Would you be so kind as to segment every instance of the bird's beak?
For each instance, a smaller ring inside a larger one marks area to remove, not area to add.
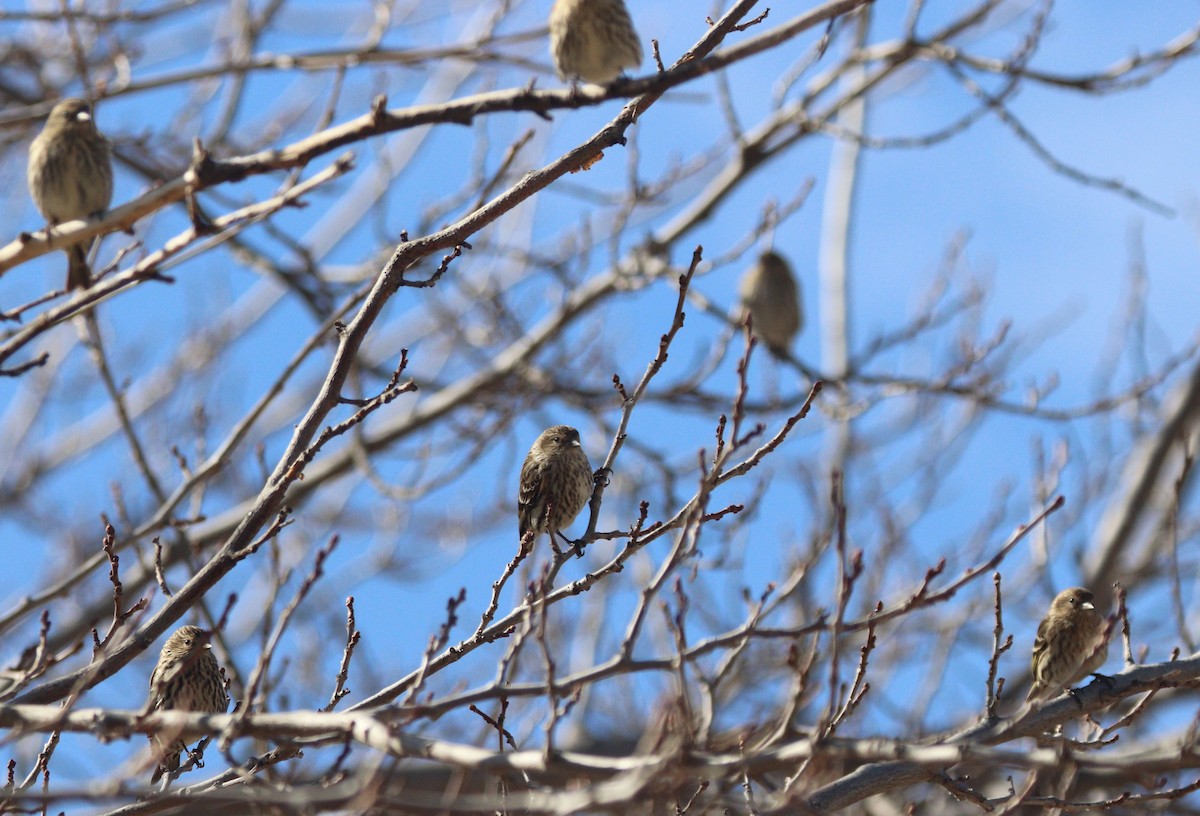
[[[211,650],[212,648],[211,642],[207,644],[205,644],[204,648],[207,650]]]
[[[576,440],[571,442],[572,446],[577,447],[581,447],[581,445],[580,441]]]
[[[1081,608],[1086,610],[1090,610],[1095,608],[1091,602],[1084,602],[1081,607]]]
[[[92,118],[89,113],[85,111],[80,111],[76,116],[77,120],[82,121],[88,121]]]

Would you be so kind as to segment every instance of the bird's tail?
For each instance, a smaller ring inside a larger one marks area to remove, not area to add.
[[[164,774],[178,770],[180,763],[180,752],[175,752],[167,755],[163,759],[155,768],[152,774],[151,780],[151,784],[157,784]]]
[[[150,740],[152,747],[152,752],[157,760],[151,779],[151,785],[157,784],[164,774],[170,773],[179,770],[182,750],[186,750],[186,746],[181,742],[167,743],[152,736]]]
[[[80,243],[69,247],[67,251],[69,262],[66,285],[68,290],[87,288],[90,284],[91,278],[90,268],[87,259],[88,245]]]

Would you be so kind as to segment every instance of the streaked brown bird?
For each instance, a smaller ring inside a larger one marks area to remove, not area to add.
[[[1025,700],[1030,701],[1051,697],[1073,686],[1085,677],[1097,671],[1107,659],[1108,643],[1103,640],[1104,618],[1093,606],[1093,592],[1081,587],[1074,587],[1060,592],[1054,599],[1046,616],[1039,625],[1032,653],[1033,684]]]
[[[555,0],[549,17],[550,49],[559,77],[565,80],[578,80],[603,85],[612,82],[626,69],[639,67],[643,58],[643,48],[623,0]]]
[[[749,312],[753,333],[764,342],[769,350],[777,356],[784,356],[803,323],[799,284],[788,262],[773,250],[762,253],[754,265],[748,269],[741,281],[739,292],[744,314]]]
[[[588,458],[582,449],[578,429],[564,425],[555,425],[542,432],[533,444],[524,462],[520,475],[518,502],[519,531],[523,540],[527,533],[549,532],[553,545],[555,534],[572,523],[589,499],[593,489],[593,475]]]
[[[103,213],[110,206],[113,190],[113,174],[109,144],[96,127],[89,102],[78,98],[65,98],[54,106],[43,129],[30,144],[27,180],[31,195],[38,209],[51,226]],[[93,241],[83,241],[66,248],[69,260],[67,289],[86,288],[92,280],[86,257]]]
[[[227,710],[229,697],[224,685],[222,672],[211,650],[211,632],[188,624],[176,630],[167,640],[162,648],[158,662],[150,676],[150,698],[149,707],[151,711],[168,710],[189,711],[219,714]],[[152,777],[152,783],[157,782],[163,774],[179,769],[181,752],[185,750],[189,735],[184,733],[172,735],[173,739],[152,736],[151,741],[159,761]]]

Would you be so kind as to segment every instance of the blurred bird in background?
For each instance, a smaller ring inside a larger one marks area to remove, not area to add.
[[[109,143],[97,129],[89,102],[78,98],[68,98],[57,103],[51,112],[43,129],[30,145],[27,180],[31,195],[38,209],[51,226],[103,213],[110,206],[113,190],[113,174]],[[93,241],[84,241],[66,248],[69,260],[67,289],[87,288],[91,280],[87,257]]]
[[[603,85],[612,82],[627,68],[637,68],[643,60],[643,49],[623,0],[555,0],[549,19],[551,52],[559,77],[565,80],[578,80]]]
[[[774,251],[765,251],[743,276],[739,290],[744,315],[750,314],[753,334],[762,340],[773,354],[782,357],[788,354],[792,341],[801,328],[803,321],[799,285],[788,262]]]

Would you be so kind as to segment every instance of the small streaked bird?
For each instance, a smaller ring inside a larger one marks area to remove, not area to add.
[[[150,677],[150,698],[149,707],[150,711],[169,710],[188,711],[218,714],[226,711],[230,700],[224,686],[222,672],[210,646],[211,632],[188,624],[178,629],[168,638],[161,651],[159,659]],[[163,774],[179,769],[181,752],[185,750],[189,735],[185,733],[172,735],[173,739],[151,738],[158,763],[152,777],[152,783],[157,782]]]
[[[744,314],[748,312],[751,317],[753,334],[764,342],[769,350],[778,356],[786,355],[794,338],[801,328],[803,321],[799,285],[788,262],[772,250],[763,253],[743,277],[739,289]]]
[[[1032,653],[1033,684],[1025,700],[1033,701],[1054,696],[1098,670],[1107,659],[1108,643],[1101,642],[1105,619],[1093,606],[1093,593],[1085,588],[1075,587],[1060,592],[1054,599],[1046,616],[1039,625]]]
[[[565,80],[578,80],[601,85],[608,84],[622,74],[623,70],[637,68],[643,60],[643,48],[623,0],[555,0],[549,17],[550,49],[559,77]]]
[[[38,209],[51,226],[103,213],[110,206],[113,190],[113,175],[109,143],[96,127],[89,102],[78,98],[65,98],[54,106],[43,129],[30,144],[27,180],[31,195]],[[92,242],[85,241],[67,247],[68,261],[67,289],[86,288],[91,278],[86,257]]]
[[[532,446],[521,469],[518,498],[519,531],[523,541],[527,533],[549,532],[553,546],[558,549],[554,539],[555,533],[568,526],[574,521],[589,499],[593,490],[593,476],[589,461],[581,446],[579,431],[566,425],[555,425],[542,432]]]

